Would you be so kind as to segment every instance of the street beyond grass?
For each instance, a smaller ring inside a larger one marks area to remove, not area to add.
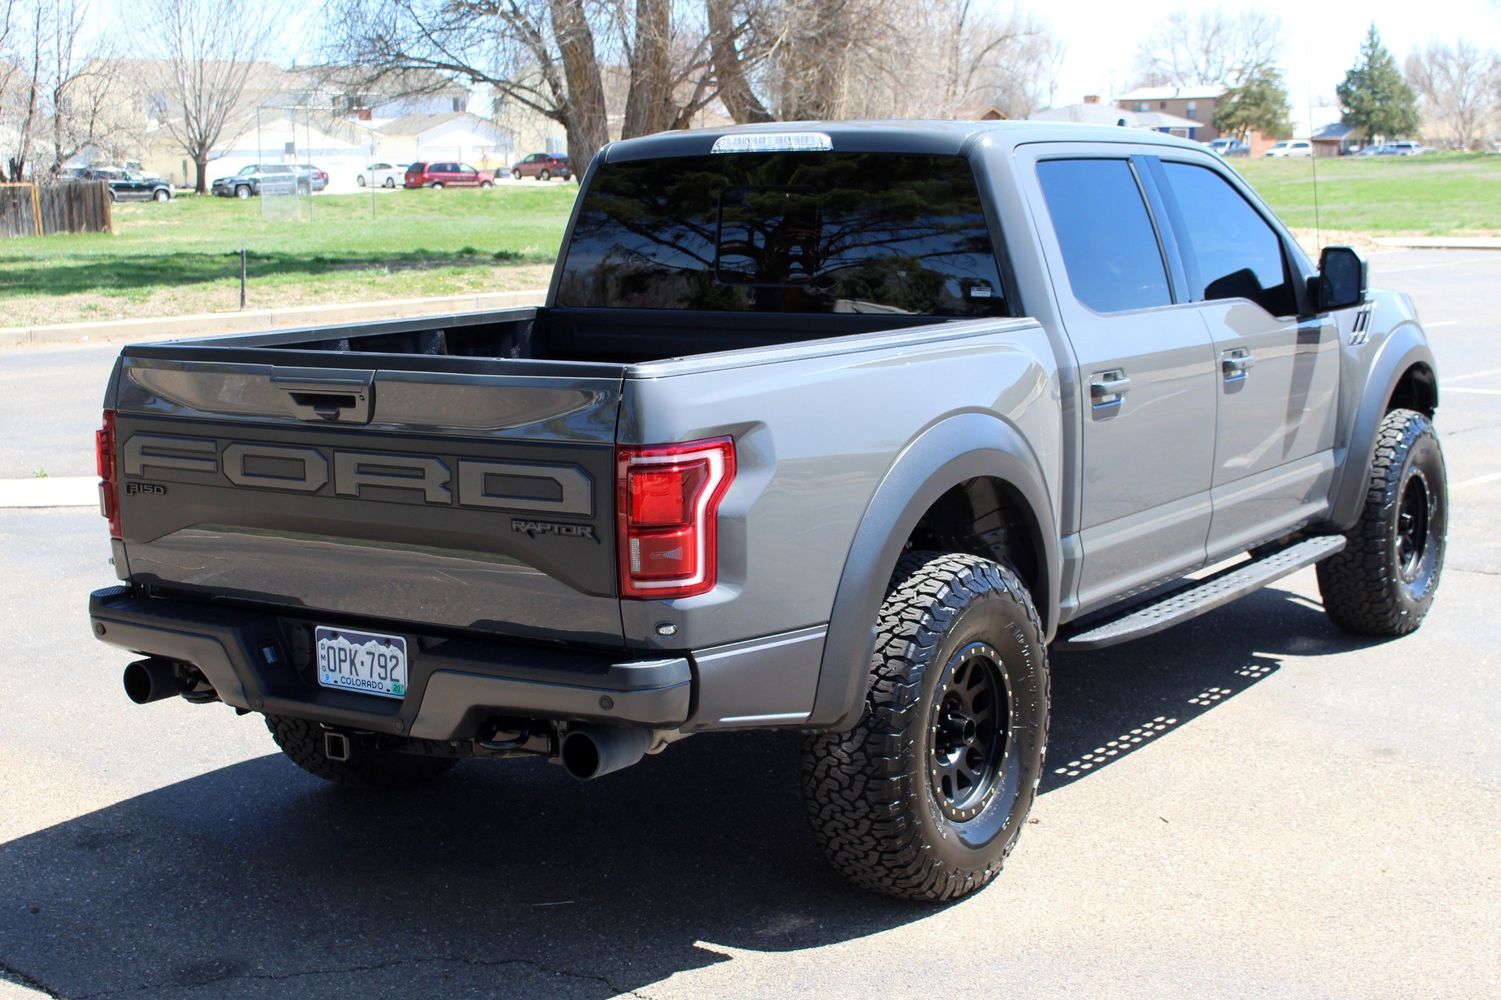
[[[248,251],[247,309],[540,288],[546,285],[577,190],[575,183],[552,183],[479,190],[380,191],[373,194],[316,196],[303,202],[310,215],[302,219],[264,219],[262,201],[183,196],[168,203],[114,205],[114,233],[0,240],[0,327],[230,311],[239,309],[239,249]]]
[[[310,199],[310,217],[297,220],[264,218],[262,201],[185,196],[166,204],[116,205],[114,233],[0,240],[0,326],[25,326],[234,311],[239,308],[239,250],[249,251],[247,309],[538,289],[546,286],[578,185],[557,183],[498,186],[493,190],[383,191],[353,195],[319,195]],[[1236,159],[1230,161],[1311,249],[1316,242],[1346,242],[1365,248],[1375,236],[1501,236],[1501,155],[1460,153],[1399,157],[1306,160]]]

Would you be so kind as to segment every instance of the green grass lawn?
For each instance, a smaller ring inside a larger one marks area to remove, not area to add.
[[[116,205],[114,233],[0,240],[0,326],[236,310],[239,306],[238,249],[249,251],[249,308],[544,288],[578,185],[567,183],[499,186],[492,190],[399,191],[313,197],[307,220],[267,220],[260,201],[187,196],[166,204]],[[1429,154],[1418,157],[1348,158],[1317,161],[1318,223],[1326,234],[1501,234],[1501,155]],[[1307,160],[1237,159],[1230,161],[1293,229],[1314,228],[1314,164]]]
[[[1318,224],[1323,229],[1382,235],[1501,234],[1501,155],[1477,153],[1447,153],[1405,157],[1347,157],[1315,161],[1291,159],[1233,159],[1228,161],[1243,175],[1291,228],[1310,229],[1315,225],[1314,197],[1317,186]]]
[[[558,183],[488,190],[398,191],[312,197],[309,219],[265,219],[261,201],[186,196],[165,204],[118,204],[114,210],[115,233],[0,240],[0,326],[226,310],[239,308],[239,248],[247,249],[250,308],[544,287],[578,186]]]

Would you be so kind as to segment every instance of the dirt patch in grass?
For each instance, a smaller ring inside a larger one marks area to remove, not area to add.
[[[352,265],[322,274],[315,281],[297,280],[286,277],[252,278],[248,286],[247,309],[262,309],[435,296],[546,289],[553,267],[548,263],[498,264],[422,262],[420,266]],[[1,323],[10,327],[238,311],[239,307],[239,279],[226,278],[174,287],[151,286],[108,294],[97,291],[7,298]]]

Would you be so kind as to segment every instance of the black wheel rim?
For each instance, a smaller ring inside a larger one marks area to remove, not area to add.
[[[930,723],[929,773],[933,791],[940,810],[951,820],[962,823],[972,820],[986,809],[995,796],[1008,754],[1012,724],[1012,702],[1009,682],[995,649],[982,642],[971,643],[957,651],[947,663],[934,698]]]
[[[1410,583],[1417,579],[1423,568],[1428,549],[1433,499],[1423,475],[1414,473],[1405,483],[1398,507],[1396,530],[1396,549],[1397,567],[1404,581]]]

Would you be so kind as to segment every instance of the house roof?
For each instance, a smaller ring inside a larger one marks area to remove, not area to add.
[[[1349,125],[1339,122],[1334,122],[1323,126],[1315,130],[1309,137],[1313,141],[1342,141],[1346,139],[1359,138],[1363,130],[1356,125]]]
[[[1156,130],[1171,128],[1189,129],[1203,127],[1206,122],[1191,120],[1160,112],[1137,112],[1099,103],[1082,103],[1047,109],[1028,116],[1028,120],[1037,121],[1072,122],[1110,126],[1115,126],[1124,121],[1126,126]]]
[[[492,121],[468,112],[444,112],[440,113],[414,113],[401,116],[377,128],[376,131],[383,135],[392,136],[418,136],[440,126],[461,120],[472,127],[484,129],[498,134],[500,130]]]
[[[1195,84],[1184,86],[1172,85],[1139,87],[1117,97],[1116,101],[1140,101],[1182,99],[1196,100],[1201,99],[1216,99],[1222,97],[1228,89],[1222,84]]]

